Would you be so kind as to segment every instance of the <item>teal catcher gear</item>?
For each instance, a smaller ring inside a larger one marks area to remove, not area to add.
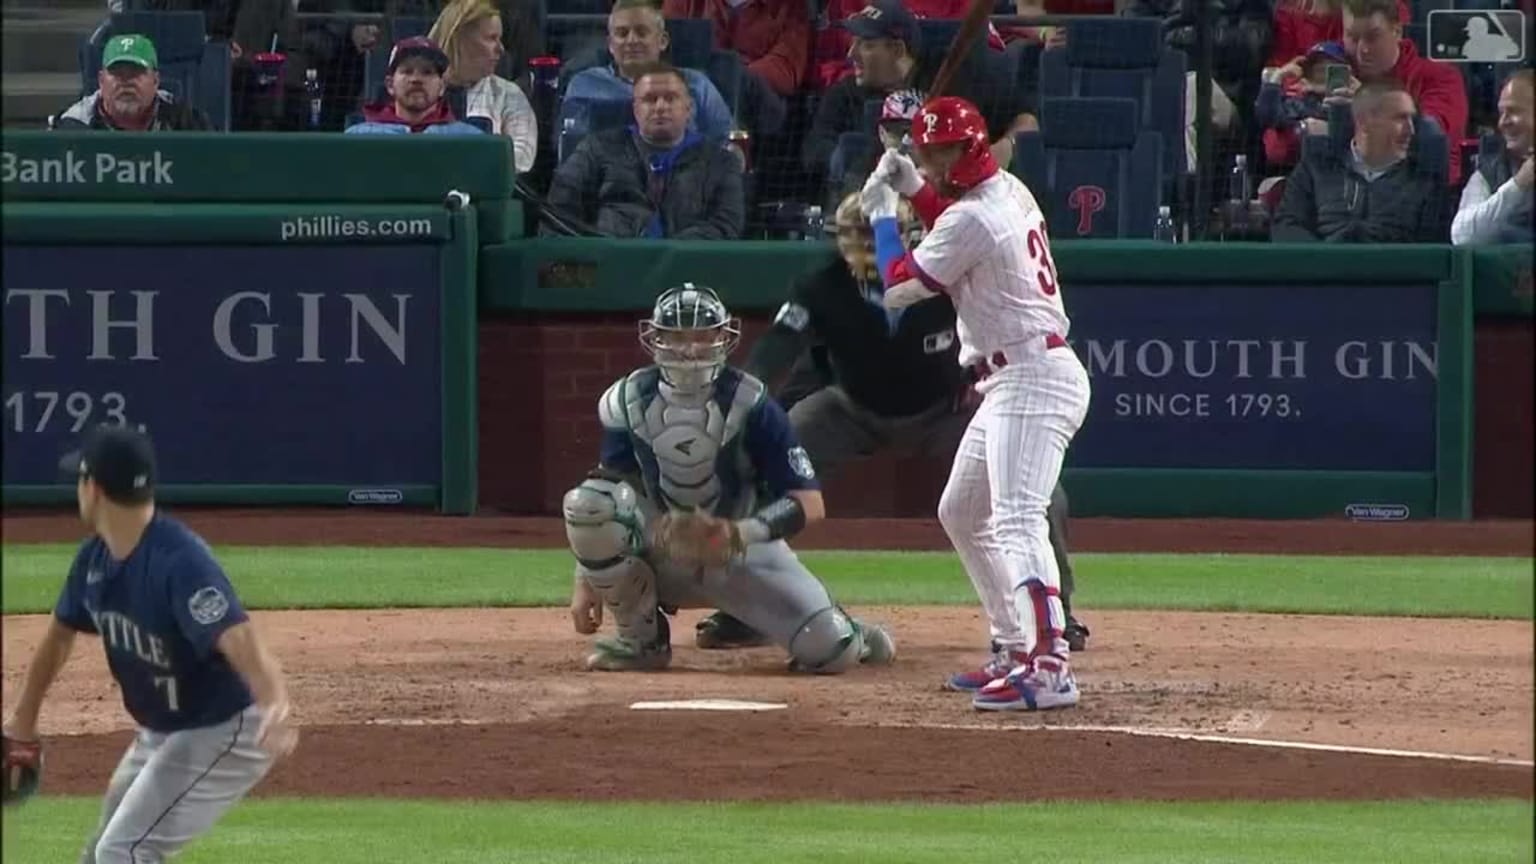
[[[640,322],[640,341],[660,369],[663,380],[671,387],[683,393],[693,393],[706,390],[716,379],[739,340],[741,331],[739,319],[731,317],[717,293],[708,287],[690,282],[665,291],[658,297],[650,317]]]

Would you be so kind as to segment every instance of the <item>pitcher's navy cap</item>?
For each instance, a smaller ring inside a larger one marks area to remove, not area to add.
[[[109,499],[121,503],[143,503],[152,499],[156,477],[156,463],[153,445],[147,434],[132,427],[103,424],[88,432],[80,449],[65,456],[59,467],[72,479],[88,478],[100,486]]]

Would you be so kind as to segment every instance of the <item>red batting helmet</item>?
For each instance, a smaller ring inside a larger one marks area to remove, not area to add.
[[[917,147],[966,141],[967,145],[959,159],[950,169],[946,181],[961,189],[968,189],[989,178],[998,171],[998,166],[990,151],[990,141],[985,120],[976,106],[964,99],[956,97],[939,97],[924,104],[912,123],[912,141]]]

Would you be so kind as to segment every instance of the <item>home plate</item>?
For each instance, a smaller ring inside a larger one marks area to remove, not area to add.
[[[767,711],[787,709],[787,703],[777,703],[719,699],[694,699],[674,701],[648,701],[632,703],[629,707],[634,710],[685,710],[708,711]]]

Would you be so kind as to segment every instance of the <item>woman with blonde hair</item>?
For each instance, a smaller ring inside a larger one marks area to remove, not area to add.
[[[529,100],[517,84],[497,75],[496,70],[503,54],[503,21],[494,0],[452,0],[445,5],[430,31],[429,38],[440,45],[451,61],[445,79],[449,86],[465,90],[466,119],[480,117],[488,119],[491,133],[508,137],[513,145],[515,168],[518,173],[528,172],[536,161],[538,145],[537,119]]]

